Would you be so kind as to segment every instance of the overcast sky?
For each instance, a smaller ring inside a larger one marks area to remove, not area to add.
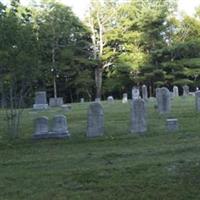
[[[89,3],[90,0],[58,0],[61,2],[71,7],[72,7],[73,10],[75,14],[81,18],[83,18],[84,15],[87,10]],[[194,12],[195,7],[200,6],[200,0],[178,0],[178,4],[179,12],[185,12],[190,15],[192,15]],[[26,4],[30,1],[28,0],[22,0],[20,1],[24,4]],[[10,1],[8,0],[0,0],[0,2],[6,3]],[[123,1],[128,1],[126,0],[120,0]]]

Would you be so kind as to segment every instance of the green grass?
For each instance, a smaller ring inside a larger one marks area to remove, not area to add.
[[[166,116],[159,115],[154,108],[154,101],[148,103],[148,131],[145,135],[129,134],[130,112],[130,105],[121,103],[120,101],[113,104],[103,102],[103,106],[105,111],[105,136],[93,139],[87,139],[85,136],[87,121],[87,111],[88,103],[80,104],[72,104],[72,110],[66,113],[59,108],[52,109],[45,112],[36,112],[31,109],[27,109],[24,113],[22,123],[22,128],[20,139],[14,140],[9,140],[5,137],[3,116],[1,116],[0,159],[0,200],[7,200],[105,200],[179,200],[200,199],[200,113],[195,112],[194,96],[186,99],[178,98],[173,101],[172,112],[167,116],[179,118],[180,128],[179,132],[169,133],[165,131],[165,120]],[[71,135],[71,138],[67,140],[48,140],[34,141],[30,138],[33,132],[33,119],[38,116],[46,115],[51,119],[54,115],[60,113],[66,114]]]

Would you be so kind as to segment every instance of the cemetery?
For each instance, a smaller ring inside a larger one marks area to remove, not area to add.
[[[108,0],[84,0],[86,10],[84,16],[79,16],[74,6],[81,10],[83,1],[49,0],[10,0],[1,0],[0,5],[0,200],[200,200],[200,49],[200,1],[196,7],[193,3],[193,14],[181,13],[180,6],[187,1],[177,0],[130,0],[126,1]]]

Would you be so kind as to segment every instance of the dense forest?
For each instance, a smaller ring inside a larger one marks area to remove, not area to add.
[[[4,106],[9,99],[12,103],[14,98],[17,103],[23,101],[27,106],[33,104],[35,91],[46,90],[49,97],[64,97],[65,102],[77,102],[82,97],[89,100],[99,97],[105,99],[108,95],[112,95],[116,98],[121,98],[123,92],[129,92],[133,85],[147,85],[150,93],[153,95],[156,87],[163,86],[170,88],[174,85],[181,87],[186,84],[195,89],[200,83],[200,7],[193,16],[177,15],[177,0],[131,0],[125,3],[120,3],[116,0],[92,1],[85,19],[82,21],[72,12],[71,8],[52,0],[33,1],[31,5],[27,7],[22,6],[19,0],[12,0],[9,6],[0,3],[0,83],[1,106]]]

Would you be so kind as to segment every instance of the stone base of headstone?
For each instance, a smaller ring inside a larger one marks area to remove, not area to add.
[[[166,127],[167,131],[171,132],[176,131],[178,131],[179,127],[178,124],[178,120],[176,119],[166,119]]]
[[[62,97],[58,97],[56,98],[50,98],[49,101],[49,106],[53,107],[62,106],[63,104],[63,98]]]
[[[48,104],[34,104],[33,107],[33,109],[38,110],[47,109],[48,108]]]

